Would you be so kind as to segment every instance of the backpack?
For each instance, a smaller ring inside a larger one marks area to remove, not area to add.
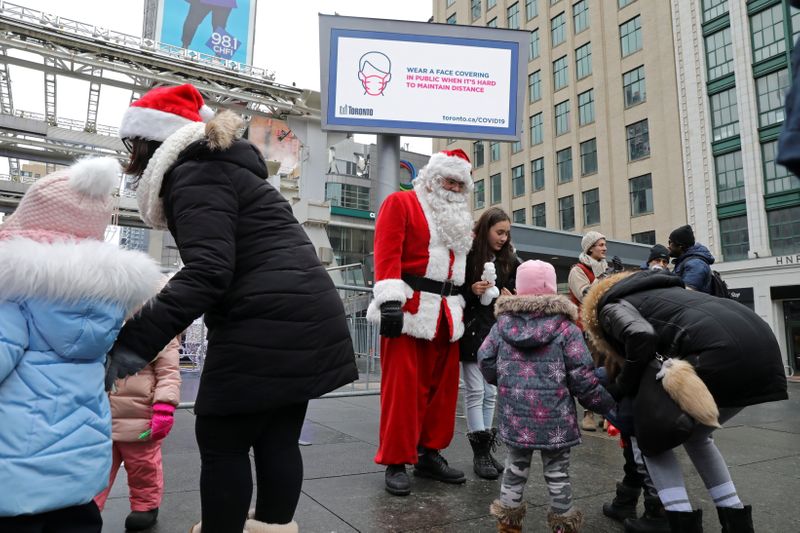
[[[711,270],[711,282],[710,295],[718,297],[731,299],[730,291],[726,283],[722,278],[721,274],[715,270]]]

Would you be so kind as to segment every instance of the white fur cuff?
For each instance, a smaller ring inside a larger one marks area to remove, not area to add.
[[[367,320],[374,323],[380,323],[380,305],[389,301],[399,301],[403,305],[409,298],[413,297],[413,290],[401,279],[385,279],[375,283],[373,290],[373,298],[369,305],[367,312]]]

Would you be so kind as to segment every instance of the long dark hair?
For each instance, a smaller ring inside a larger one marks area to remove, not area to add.
[[[486,262],[490,261],[494,255],[499,286],[504,286],[516,260],[514,255],[510,236],[499,251],[495,252],[491,249],[489,241],[489,231],[495,224],[505,221],[510,222],[510,218],[505,211],[497,207],[491,207],[484,212],[473,227],[474,239],[472,247],[467,258],[467,269],[465,282],[470,285],[480,280]]]
[[[161,146],[162,142],[137,138],[123,140],[127,147],[130,146],[130,159],[123,171],[126,174],[135,178],[133,183],[138,183],[139,179],[145,170],[150,160],[157,149]]]

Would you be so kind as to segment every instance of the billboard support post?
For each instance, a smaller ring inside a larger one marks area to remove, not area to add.
[[[400,136],[393,134],[379,134],[377,137],[377,154],[378,162],[377,167],[376,196],[376,202],[374,208],[376,212],[388,196],[399,189],[400,181]]]

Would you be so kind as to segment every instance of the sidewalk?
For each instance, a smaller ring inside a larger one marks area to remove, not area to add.
[[[457,419],[456,435],[450,448],[444,452],[450,464],[467,472],[468,483],[456,487],[413,477],[413,495],[403,498],[393,497],[383,490],[383,468],[372,462],[378,439],[379,397],[315,400],[310,406],[302,437],[313,445],[302,448],[305,465],[305,481],[296,516],[301,533],[406,531],[447,532],[486,532],[495,530],[495,520],[488,515],[488,505],[499,494],[499,481],[479,480],[472,471],[470,449],[464,435],[466,429],[463,417]],[[800,532],[800,517],[791,503],[800,492],[800,385],[789,383],[790,400],[748,408],[716,435],[716,440],[729,465],[741,499],[753,505],[756,532]],[[174,428],[164,445],[165,495],[155,533],[185,532],[199,519],[199,457],[193,433],[194,416],[188,411],[179,411]],[[571,470],[575,500],[586,516],[585,533],[622,533],[622,526],[601,515],[602,502],[611,501],[624,462],[616,440],[598,432],[585,434],[584,444],[573,449]],[[536,458],[525,496],[529,506],[524,531],[544,531],[548,500]],[[126,477],[121,470],[104,513],[104,532],[121,533],[128,510]],[[702,506],[706,531],[719,531],[716,513],[699,477],[692,472],[689,478],[689,492],[695,507]],[[685,453],[681,452],[685,472],[692,470]]]

